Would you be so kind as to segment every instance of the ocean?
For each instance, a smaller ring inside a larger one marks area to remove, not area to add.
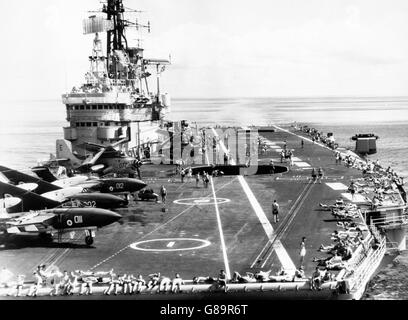
[[[172,105],[171,120],[188,120],[199,125],[250,125],[287,124],[295,122],[313,127],[325,133],[332,132],[339,146],[354,149],[355,143],[350,138],[358,133],[373,133],[379,136],[376,154],[368,157],[373,160],[379,160],[383,166],[390,166],[403,177],[408,177],[408,97],[393,97],[383,98],[379,97],[337,98],[282,98],[186,99],[174,99]],[[38,160],[48,159],[50,153],[55,153],[55,140],[63,138],[62,128],[67,125],[65,108],[59,100],[45,100],[43,101],[26,101],[0,102],[0,164],[28,172],[30,167],[36,166]],[[367,292],[370,297],[397,299],[407,296],[408,288],[402,290],[400,286],[380,285],[390,283],[399,283],[395,277],[400,277],[403,282],[408,275],[408,259],[400,259],[398,263],[388,267],[378,276],[381,280],[373,281]]]

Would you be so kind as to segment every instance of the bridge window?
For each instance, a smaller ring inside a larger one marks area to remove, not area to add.
[[[80,107],[80,110],[84,110],[85,108],[85,106],[84,105],[80,105],[79,109]]]
[[[97,106],[95,105],[93,105],[92,108],[92,110],[97,110]]]
[[[98,123],[97,122],[93,122],[92,125],[93,127],[97,127],[98,125]]]
[[[91,106],[87,105],[86,108],[86,110],[91,110]]]
[[[103,106],[102,105],[98,105],[98,110],[102,110],[103,108]]]

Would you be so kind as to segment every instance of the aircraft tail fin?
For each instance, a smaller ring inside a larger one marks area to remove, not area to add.
[[[71,146],[68,145],[66,140],[61,139],[56,141],[56,152],[57,150],[56,157],[59,159],[68,159],[70,160],[73,167],[77,167],[81,165],[81,161],[73,154]]]
[[[21,206],[20,204],[17,212],[22,212],[34,210],[41,210],[54,208],[60,205],[60,203],[56,201],[51,200],[34,193],[25,190],[17,187],[13,185],[2,182],[0,182],[0,197],[3,198],[9,197],[13,197],[21,199]]]
[[[45,181],[49,183],[51,183],[57,180],[57,179],[52,173],[49,169],[48,167],[43,166],[40,166],[32,168],[32,171],[40,178]]]

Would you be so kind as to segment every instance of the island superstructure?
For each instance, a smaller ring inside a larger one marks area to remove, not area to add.
[[[155,147],[160,140],[165,117],[170,107],[170,98],[168,94],[162,94],[160,87],[160,78],[170,61],[162,59],[148,59],[144,57],[144,52],[140,40],[136,46],[131,46],[126,33],[126,29],[133,28],[139,31],[146,28],[150,33],[150,22],[144,25],[136,21],[132,22],[125,17],[125,8],[121,0],[108,0],[101,10],[102,15],[91,16],[83,22],[84,34],[94,34],[92,54],[89,58],[90,62],[90,69],[85,76],[85,83],[62,96],[62,100],[67,110],[67,121],[71,124],[64,129],[64,138],[71,142],[73,154],[85,155],[84,148],[77,147],[85,143],[96,143],[106,145],[125,139],[128,141],[120,146],[121,150],[133,156],[139,156],[142,150]],[[149,83],[148,78],[153,76],[151,72],[156,74],[156,82],[155,86]],[[106,33],[106,53],[104,49],[100,33]]]

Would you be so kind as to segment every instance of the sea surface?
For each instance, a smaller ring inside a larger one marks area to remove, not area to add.
[[[374,133],[380,137],[377,143],[377,154],[368,157],[380,161],[383,166],[390,166],[404,177],[408,177],[408,97],[376,98],[371,97],[347,98],[331,98],[245,98],[223,99],[174,99],[172,105],[171,120],[188,120],[199,125],[258,125],[298,123],[308,125],[326,133],[331,131],[339,145],[354,150],[355,143],[349,138],[358,133]],[[0,164],[28,172],[28,168],[35,166],[40,159],[48,159],[50,153],[55,153],[55,140],[63,138],[62,128],[67,125],[65,108],[59,100],[46,100],[44,101],[26,101],[0,102]],[[401,259],[379,274],[379,283],[391,284],[382,286],[383,290],[378,294],[379,284],[374,281],[368,290],[369,297],[397,299],[407,297],[408,289],[391,283],[399,284],[397,277],[401,277],[401,282],[408,278],[408,259]]]

